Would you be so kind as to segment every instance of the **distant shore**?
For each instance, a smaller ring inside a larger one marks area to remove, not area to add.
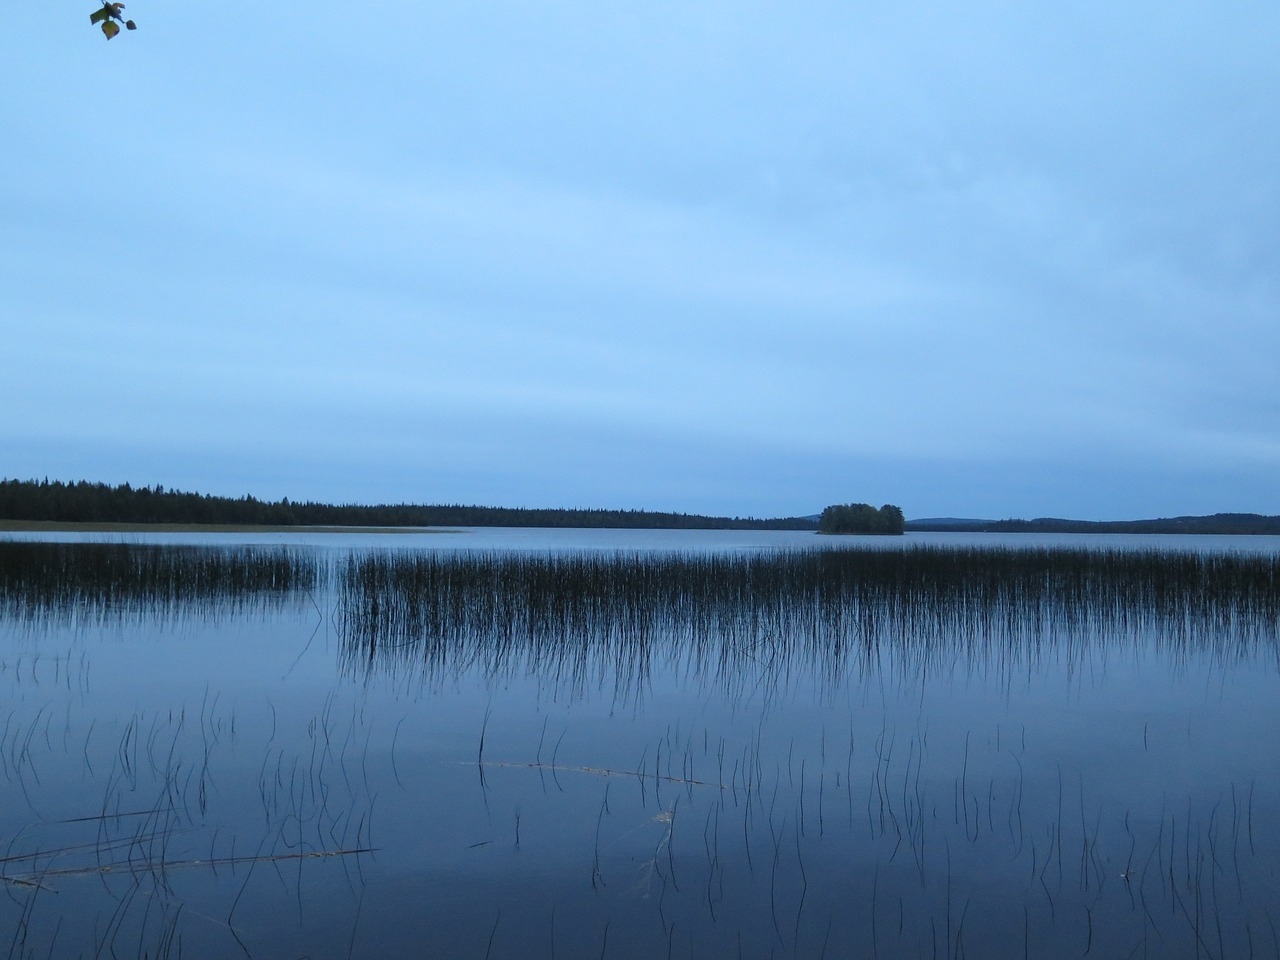
[[[487,526],[502,527],[787,530],[816,530],[817,516],[767,519],[710,516],[634,509],[494,507],[454,504],[331,504],[309,501],[264,501],[250,495],[234,498],[152,487],[112,486],[103,483],[21,480],[0,480],[0,517],[8,521],[41,522],[145,524],[144,529],[158,529],[151,524],[197,525],[196,529],[209,529],[214,525],[226,525],[235,530],[281,528],[382,530],[392,528],[430,529]]]
[[[889,504],[877,509],[868,504],[829,505],[822,514],[773,518],[715,516],[632,509],[492,507],[454,504],[331,504],[288,500],[262,501],[250,495],[234,498],[123,484],[0,479],[0,531],[149,532],[237,533],[307,531],[317,533],[435,533],[473,527],[579,529],[722,530],[818,531],[822,517],[837,509],[876,516],[891,509],[906,532],[981,533],[1280,535],[1280,516],[1236,513],[1114,521],[1093,521],[1062,518],[1005,519],[946,517],[902,518],[902,510]],[[899,532],[899,526],[859,523],[825,532]]]
[[[907,532],[1022,533],[1102,534],[1245,535],[1280,535],[1280,516],[1236,513],[1220,513],[1214,515],[1119,521],[1088,521],[1053,518],[990,520],[943,518],[908,520],[905,525]]]
[[[42,521],[21,521],[0,519],[0,532],[90,532],[113,533],[321,533],[346,534],[433,534],[466,532],[455,528],[434,528],[393,526],[320,526],[236,524],[155,523]]]

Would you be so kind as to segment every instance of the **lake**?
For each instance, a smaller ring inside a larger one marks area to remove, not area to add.
[[[939,534],[877,539],[790,532],[482,529],[380,534],[0,534],[0,930],[11,957],[923,957],[1280,957],[1280,538]]]

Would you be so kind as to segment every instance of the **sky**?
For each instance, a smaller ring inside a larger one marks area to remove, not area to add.
[[[108,42],[89,22],[91,1],[10,5],[0,76],[0,477],[122,482],[266,499],[648,509],[744,516],[809,515],[834,502],[898,503],[908,516],[1138,518],[1235,511],[1280,514],[1280,15],[1275,2],[1082,4],[809,2],[400,2],[219,5],[128,0],[137,28]]]

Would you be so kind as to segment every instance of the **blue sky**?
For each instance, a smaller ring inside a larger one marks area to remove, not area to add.
[[[1280,63],[1276,4],[774,3],[291,3],[242,7],[129,1],[138,30],[107,42],[88,23],[93,3],[25,4],[10,10],[0,70],[0,335],[5,357],[0,414],[0,475],[150,484],[269,498],[651,508],[744,515],[809,514],[834,501],[897,502],[909,516],[1065,516],[1106,519],[1238,510],[1280,514]]]

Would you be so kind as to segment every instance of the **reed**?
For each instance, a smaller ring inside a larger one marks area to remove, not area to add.
[[[17,622],[50,624],[89,620],[207,615],[279,603],[321,586],[327,567],[315,552],[284,548],[193,547],[134,544],[0,541],[0,616]]]
[[[1177,659],[1206,652],[1227,663],[1264,653],[1276,658],[1280,605],[1280,558],[1263,555],[1211,555],[1066,549],[1004,550],[926,547],[901,550],[865,549],[792,551],[743,555],[593,554],[370,553],[353,557],[340,572],[339,603],[344,665],[352,672],[415,670],[443,680],[474,668],[494,676],[529,673],[575,691],[611,682],[619,692],[640,693],[658,666],[672,666],[731,690],[764,695],[796,673],[812,674],[829,685],[889,668],[917,677],[959,667],[1013,671],[1052,656],[1078,662],[1096,649],[1141,644]]]

